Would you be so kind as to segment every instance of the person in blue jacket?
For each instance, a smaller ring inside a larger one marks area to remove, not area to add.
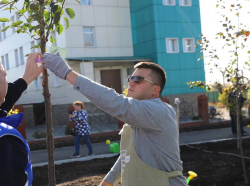
[[[0,86],[1,84],[0,93],[0,186],[31,186],[33,178],[32,171],[32,167],[30,157],[30,152],[28,144],[22,136],[16,129],[21,123],[23,119],[23,113],[7,116],[7,114],[11,109],[15,103],[21,96],[23,92],[32,81],[37,78],[42,71],[43,66],[39,67],[35,60],[39,53],[31,53],[28,58],[24,75],[12,83],[7,83],[7,73],[4,68],[0,62]]]

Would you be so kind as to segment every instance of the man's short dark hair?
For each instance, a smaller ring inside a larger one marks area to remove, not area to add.
[[[166,78],[166,74],[163,68],[158,65],[158,64],[150,62],[140,62],[138,63],[134,66],[134,69],[139,69],[143,68],[147,69],[151,69],[151,71],[150,76],[151,76],[153,81],[158,85],[159,85],[161,89],[160,92],[160,96],[164,88],[166,82],[167,76]]]

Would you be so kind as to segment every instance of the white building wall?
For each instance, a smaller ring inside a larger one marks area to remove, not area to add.
[[[70,26],[66,31],[66,35],[69,36],[66,40],[66,45],[69,52],[67,57],[100,57],[133,56],[133,46],[132,39],[131,22],[130,13],[129,0],[92,0],[92,5],[79,5],[76,1],[72,0],[70,1],[66,1],[66,6],[74,10],[76,15],[74,19],[69,18]],[[83,27],[94,27],[94,33],[95,47],[85,47],[84,44]]]
[[[76,15],[74,19],[68,18],[71,26],[60,35],[56,34],[56,42],[58,47],[66,48],[68,51],[67,57],[100,57],[133,56],[133,49],[131,28],[130,13],[129,0],[92,0],[92,5],[80,5],[74,0],[67,0],[65,6],[73,9]],[[9,56],[9,70],[7,70],[8,81],[13,82],[24,74],[27,57],[23,57],[25,63],[16,67],[15,55],[14,53],[15,49],[18,49],[19,64],[20,62],[20,57],[19,48],[23,46],[23,52],[24,56],[30,53],[31,42],[34,41],[28,34],[12,34],[12,27],[6,31],[6,39],[3,39],[0,43],[0,57],[6,54]],[[88,100],[80,93],[74,90],[72,85],[63,80],[59,80],[59,87],[55,82],[55,76],[49,71],[49,87],[51,95],[51,101],[52,105],[67,104],[74,102],[75,100],[86,101]],[[45,102],[42,93],[42,89],[35,90],[35,84],[33,81],[18,101],[17,104],[28,104]],[[69,64],[73,70],[83,74],[96,81],[95,70],[92,63],[80,63],[79,61],[73,62],[70,61]],[[84,47],[83,27],[93,27],[94,31],[95,47]],[[9,13],[9,11],[0,11],[0,17],[5,17],[10,19],[16,12]],[[126,71],[126,67],[119,67],[122,71],[122,85],[126,85],[126,78],[124,74]],[[24,0],[19,0],[16,6],[21,9]],[[38,84],[40,84],[42,75],[38,76]],[[60,21],[65,24],[64,20]],[[7,22],[5,26],[9,26]],[[0,25],[2,28],[2,22]]]

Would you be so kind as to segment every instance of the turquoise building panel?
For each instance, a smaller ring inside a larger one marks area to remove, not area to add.
[[[204,81],[205,79],[204,60],[197,61],[200,56],[200,52],[199,48],[194,48],[194,52],[186,53],[183,48],[183,39],[194,39],[194,43],[195,45],[200,36],[201,32],[201,25],[199,0],[192,0],[192,6],[179,6],[179,0],[176,0],[176,6],[171,6],[163,5],[163,0],[130,0],[132,32],[134,52],[135,57],[140,57],[151,58],[153,62],[157,63],[165,69],[167,76],[167,82],[163,91],[163,95],[183,94],[190,93],[205,92],[205,89],[194,88],[192,91],[186,84],[186,82],[199,80]],[[178,53],[167,53],[168,48],[166,39],[178,39]]]

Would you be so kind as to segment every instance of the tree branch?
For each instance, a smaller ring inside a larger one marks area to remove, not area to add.
[[[9,3],[4,5],[1,7],[0,8],[1,10],[3,7],[7,7],[6,6],[11,4],[15,2],[13,1],[14,2],[9,2]]]

